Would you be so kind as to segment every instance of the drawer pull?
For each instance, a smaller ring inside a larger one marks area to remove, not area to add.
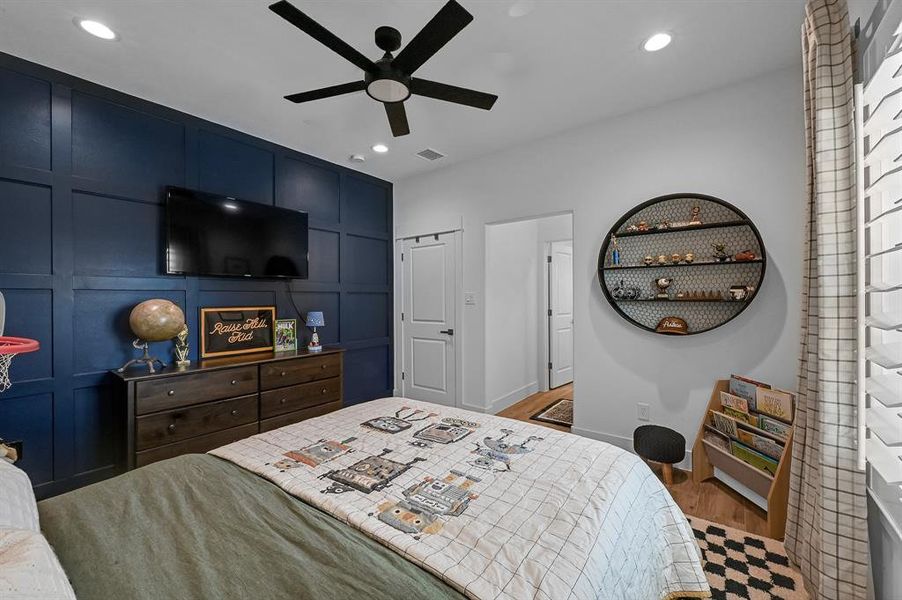
[[[175,390],[171,389],[167,392],[168,397],[169,395],[170,397],[175,395]]]
[[[168,428],[167,428],[170,433],[174,433],[176,429],[176,425],[173,423],[168,426]]]
[[[281,371],[280,374],[281,377],[283,377],[287,375],[286,371]]]
[[[231,385],[237,385],[238,381],[234,379],[230,381]]]
[[[321,392],[322,394],[326,394],[327,392],[327,388],[322,388]]]
[[[232,410],[231,413],[232,416],[237,416],[239,413],[239,411],[237,410]]]
[[[321,369],[326,369],[327,365],[326,364],[322,364],[321,367]]]
[[[286,404],[287,400],[286,398],[282,398],[281,400],[280,398],[280,404]]]

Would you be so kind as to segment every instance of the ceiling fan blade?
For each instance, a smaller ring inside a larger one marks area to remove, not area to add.
[[[327,47],[365,71],[372,71],[376,69],[375,65],[372,61],[291,4],[286,0],[281,0],[269,6],[272,11],[300,29]]]
[[[392,65],[409,75],[414,72],[473,20],[473,16],[455,0],[450,0],[444,6],[392,61]]]
[[[386,112],[391,128],[393,136],[398,137],[408,135],[410,131],[405,108],[403,102],[395,103],[384,103]]]
[[[285,99],[298,103],[327,98],[364,90],[366,86],[365,81],[361,81],[337,85],[285,96]]]
[[[499,96],[464,88],[417,78],[412,78],[410,82],[411,93],[431,98],[465,105],[486,110],[490,110]]]

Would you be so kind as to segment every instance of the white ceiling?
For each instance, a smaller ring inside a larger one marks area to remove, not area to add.
[[[417,76],[499,94],[500,98],[491,112],[415,97],[406,103],[412,134],[392,139],[382,106],[361,93],[294,106],[282,98],[285,94],[356,80],[362,75],[358,69],[267,10],[268,0],[0,0],[0,50],[326,159],[393,180],[539,138],[603,118],[670,101],[800,62],[800,31],[804,0],[460,0],[476,20],[417,72]],[[408,42],[442,5],[442,0],[292,0],[297,6],[372,59],[381,56],[372,39],[376,25],[393,25]],[[103,42],[82,32],[72,24],[76,17],[94,18],[110,25],[121,37],[117,42]],[[641,50],[643,39],[660,30],[673,33],[673,45],[652,55]],[[428,146],[448,155],[432,164],[413,155]],[[383,141],[392,148],[387,155],[375,155],[369,147]],[[347,162],[351,153],[364,153],[368,161],[361,166]],[[514,19],[509,14],[512,7],[528,14]]]

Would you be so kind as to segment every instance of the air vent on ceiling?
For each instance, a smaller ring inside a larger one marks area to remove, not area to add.
[[[433,149],[427,148],[417,153],[417,157],[418,156],[426,160],[433,161],[443,158],[445,155]]]

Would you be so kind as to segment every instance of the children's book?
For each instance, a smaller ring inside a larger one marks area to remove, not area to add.
[[[764,415],[759,415],[758,420],[758,427],[763,430],[785,440],[787,439],[792,428],[792,425]]]
[[[721,407],[728,408],[744,413],[748,413],[749,409],[748,400],[744,398],[727,392],[721,391],[720,393]]]
[[[731,450],[733,455],[753,466],[766,472],[772,476],[775,476],[778,464],[777,461],[743,444],[733,441],[731,444]]]
[[[758,412],[775,418],[786,423],[791,423],[793,419],[794,397],[792,393],[783,390],[773,389],[758,388],[756,402]]]
[[[713,424],[715,428],[727,436],[735,438],[737,435],[737,427],[735,421],[720,413],[715,411],[712,411]]]
[[[759,387],[768,389],[772,386],[768,384],[756,381],[749,378],[732,374],[730,380],[730,385],[729,390],[731,394],[747,399],[749,410],[753,411],[757,411],[756,405],[757,391]]]
[[[738,437],[741,442],[770,457],[779,460],[782,455],[783,449],[783,445],[769,438],[762,436],[750,431],[741,428],[737,430]]]
[[[705,429],[703,435],[703,439],[714,446],[723,450],[726,452],[731,452],[730,443],[730,439],[721,433],[710,429]]]
[[[753,416],[746,412],[742,412],[728,407],[723,407],[723,413],[739,421],[753,426],[757,426],[758,421],[757,417]]]

